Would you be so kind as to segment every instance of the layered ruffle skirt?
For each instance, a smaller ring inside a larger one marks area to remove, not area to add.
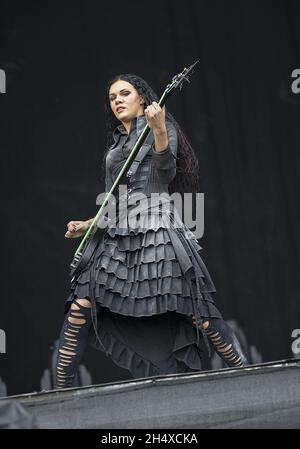
[[[199,325],[206,318],[212,317],[223,318],[215,304],[212,295],[216,290],[209,273],[200,255],[202,248],[198,243],[194,235],[179,218],[176,209],[171,205],[170,209],[162,211],[158,208],[140,216],[139,226],[121,226],[117,223],[104,230],[97,247],[85,270],[71,284],[71,292],[65,303],[65,315],[74,298],[89,298],[92,303],[93,324],[89,333],[88,344],[104,352],[117,365],[128,370],[134,378],[139,378],[162,374],[168,374],[202,370],[201,357],[203,349],[203,338],[208,347],[207,339],[201,328],[192,326],[191,315],[197,316]]]

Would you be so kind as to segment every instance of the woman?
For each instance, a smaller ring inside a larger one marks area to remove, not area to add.
[[[87,343],[104,352],[118,365],[130,371],[134,378],[161,374],[201,370],[201,354],[200,335],[209,350],[209,342],[229,367],[243,367],[247,362],[235,334],[223,319],[211,295],[217,291],[200,256],[201,249],[194,235],[180,219],[172,201],[166,201],[168,207],[162,212],[162,205],[147,205],[138,227],[120,226],[121,211],[114,225],[107,227],[92,258],[85,269],[71,286],[71,293],[65,304],[65,318],[60,334],[56,370],[56,388],[72,387],[76,371]],[[198,166],[195,154],[179,126],[172,116],[158,105],[156,94],[142,78],[132,74],[119,75],[108,83],[106,95],[107,102],[106,109],[110,146],[104,157],[105,167],[106,192],[108,192],[121,169],[139,134],[147,122],[151,129],[149,151],[130,180],[128,193],[136,194],[143,193],[148,198],[153,193],[192,192],[197,185]],[[83,236],[94,219],[83,221],[70,221],[67,226],[66,238],[74,238]],[[132,206],[126,203],[130,212]],[[151,214],[150,226],[148,219]]]

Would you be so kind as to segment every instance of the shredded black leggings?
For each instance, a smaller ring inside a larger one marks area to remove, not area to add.
[[[56,372],[55,389],[72,387],[78,366],[83,355],[87,343],[87,339],[92,322],[92,317],[91,312],[90,301],[85,298],[84,303],[86,305],[79,304],[77,297],[72,303],[70,308],[65,318],[60,334],[58,351],[56,363]]]
[[[87,343],[87,339],[92,322],[90,301],[85,299],[87,306],[80,304],[76,298],[73,302],[66,316],[61,330],[56,365],[56,389],[63,388],[72,387],[78,366],[82,357]],[[239,367],[247,365],[248,363],[237,338],[231,327],[223,320],[218,318],[203,318],[204,323],[209,322],[208,326],[204,331],[213,345],[217,353],[226,363],[230,367]]]
[[[208,322],[208,326],[204,330],[209,340],[213,345],[214,348],[217,353],[225,362],[229,367],[241,367],[249,364],[249,363],[233,330],[226,321],[219,318],[203,318],[204,323]]]

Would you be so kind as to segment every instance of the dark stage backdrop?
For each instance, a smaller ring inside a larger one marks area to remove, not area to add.
[[[200,62],[189,85],[172,97],[167,106],[183,127],[195,149],[200,162],[201,190],[205,196],[205,233],[199,242],[203,248],[202,255],[217,288],[215,300],[225,319],[236,319],[243,328],[250,344],[256,346],[265,362],[291,356],[291,331],[300,327],[299,300],[299,206],[300,95],[292,92],[292,71],[300,68],[300,5],[299,1],[187,1],[175,6],[172,1],[93,2],[89,1],[57,2],[17,2],[11,0],[0,3],[0,66],[7,74],[6,93],[0,95],[1,119],[1,235],[1,305],[0,326],[7,334],[6,354],[0,354],[0,376],[8,386],[8,395],[40,390],[39,380],[49,361],[49,345],[57,338],[62,324],[64,302],[69,293],[69,265],[79,241],[65,240],[66,223],[73,219],[88,219],[96,213],[96,195],[104,190],[104,181],[100,169],[105,146],[103,100],[105,83],[113,75],[130,71],[142,75],[160,94],[173,75],[198,58]],[[94,383],[131,378],[128,372],[117,367],[99,351],[88,348],[83,360],[92,374]]]

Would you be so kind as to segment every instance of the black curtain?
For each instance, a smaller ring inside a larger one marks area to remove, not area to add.
[[[297,0],[277,1],[191,1],[175,4],[171,1],[94,2],[90,1],[56,2],[17,2],[10,0],[1,2],[0,25],[0,67],[7,75],[6,94],[0,94],[1,127],[2,197],[2,268],[0,328],[6,331],[6,354],[0,354],[0,377],[7,383],[9,395],[39,390],[40,377],[49,364],[49,344],[57,338],[62,324],[64,302],[69,292],[69,264],[80,241],[67,241],[64,237],[67,222],[74,219],[87,219],[95,215],[97,193],[104,191],[104,180],[100,169],[105,147],[103,99],[106,80],[115,74],[129,72],[140,74],[160,94],[173,75],[196,60],[200,61],[189,85],[174,94],[166,105],[182,126],[197,153],[200,165],[201,185],[205,203],[205,232],[199,242],[203,249],[202,255],[217,288],[215,300],[225,319],[236,319],[244,330],[249,343],[257,348],[265,361],[291,357],[292,330],[300,327],[299,296],[299,230],[298,185],[300,133],[300,95],[292,91],[292,71],[300,68],[300,5]],[[96,383],[129,378],[127,371],[116,368],[102,353],[89,348],[84,359]]]

